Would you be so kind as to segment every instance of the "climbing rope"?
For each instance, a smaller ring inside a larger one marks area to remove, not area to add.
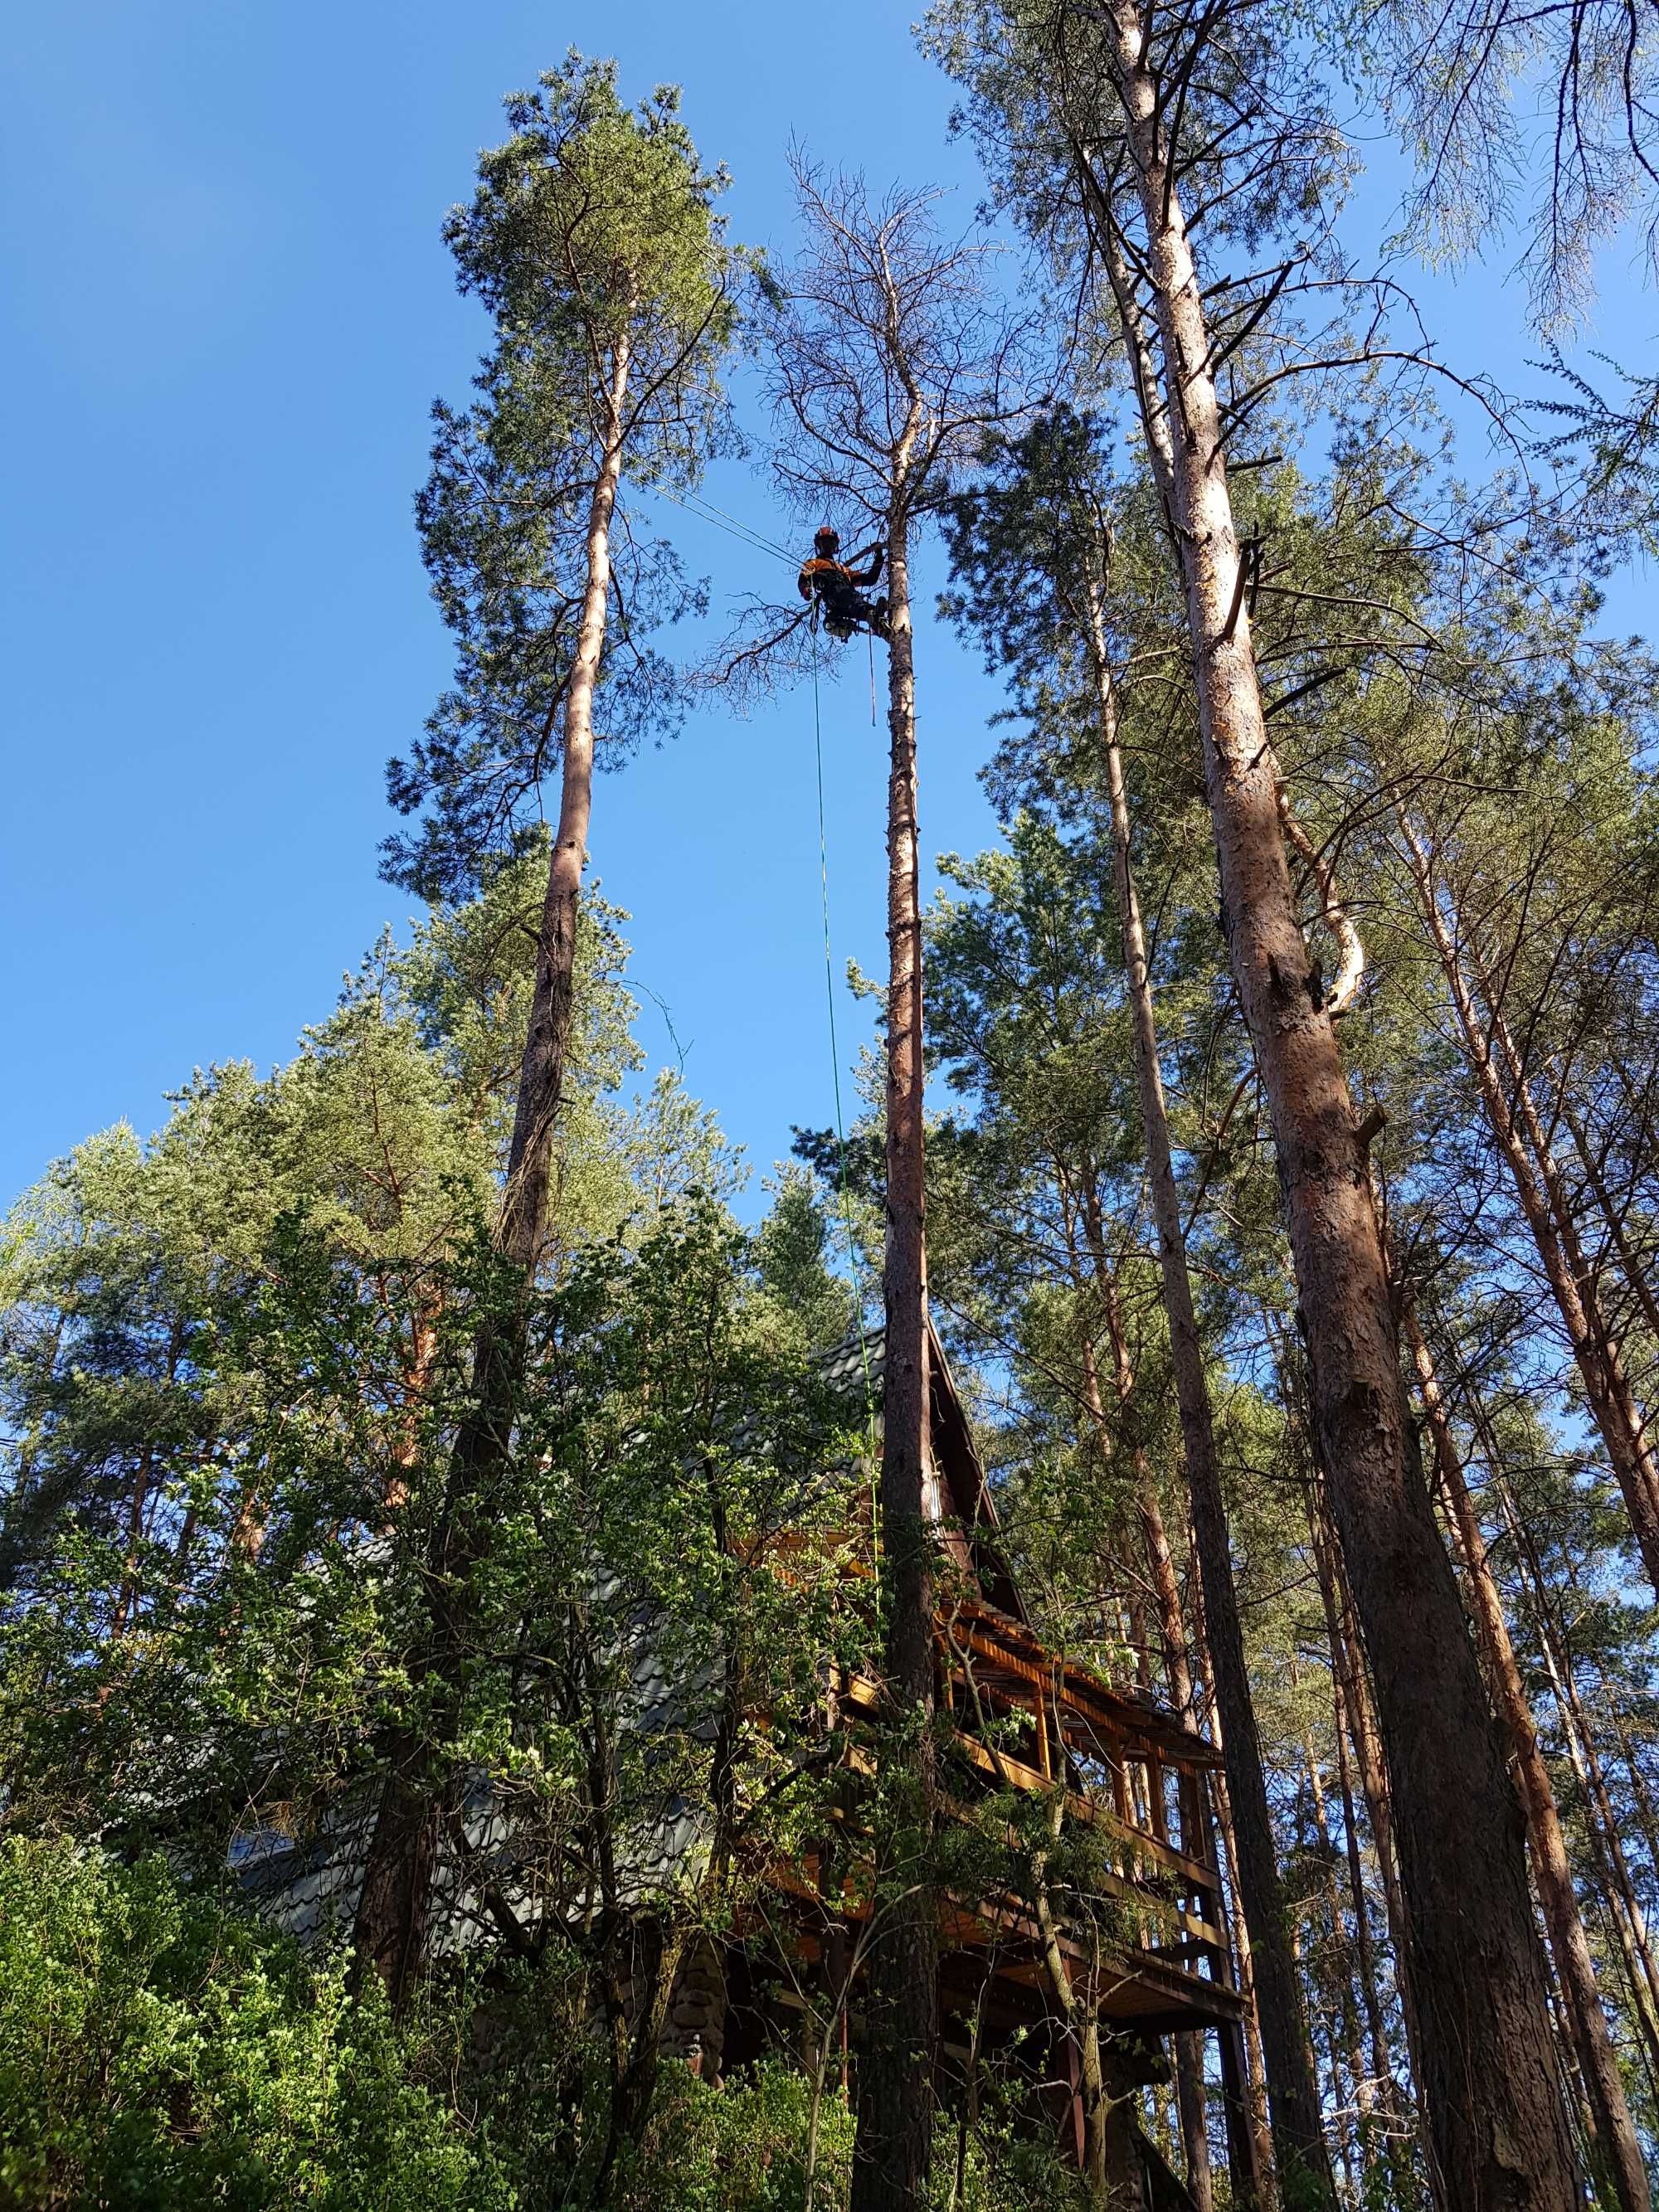
[[[849,1266],[854,1283],[872,1466],[871,1522],[874,1565],[879,1567],[879,1535],[876,1513],[874,1396],[864,1322],[864,1288],[853,1220],[846,1168],[846,1146],[836,1014],[832,943],[827,861],[827,846],[818,659],[817,612],[815,607],[811,625],[816,778],[824,963],[836,1121],[839,1188]]]
[[[742,544],[781,560],[793,568],[796,563],[796,556],[696,493],[676,494],[659,483],[651,489],[694,518],[722,530]]]
[[[835,1106],[839,1190],[849,1267],[853,1279],[872,1466],[871,1521],[873,1564],[879,1568],[879,1533],[877,1521],[874,1470],[877,1463],[873,1389],[864,1321],[864,1289],[846,1170],[846,1142],[836,1014],[832,942],[828,877],[818,646],[819,607],[815,602],[811,617],[815,760],[826,996]],[[697,494],[676,495],[659,483],[653,489],[695,518],[722,529],[741,543],[794,565],[793,555]],[[872,724],[876,722],[872,637],[869,647]]]

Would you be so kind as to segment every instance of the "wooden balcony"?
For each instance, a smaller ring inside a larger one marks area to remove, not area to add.
[[[1158,1705],[1113,1691],[1090,1669],[1048,1651],[1027,1626],[976,1599],[957,1602],[937,1624],[940,1711],[951,1717],[942,1808],[950,1820],[995,1829],[999,1791],[1036,1798],[1104,1846],[1091,1878],[1113,1933],[1105,1971],[1097,1983],[1102,2019],[1153,2037],[1239,2021],[1244,2006],[1231,1978],[1210,1796],[1218,1754]],[[976,1988],[989,1970],[1012,2021],[1047,2015],[1049,1973],[1030,1905],[1012,1893],[945,1901],[940,1924],[947,1990]],[[860,1674],[837,1682],[838,1704],[855,1730],[851,1763],[868,1763],[856,1740],[856,1722],[879,1711],[880,1684]],[[1084,1947],[1062,1923],[1060,1942],[1079,1980],[1090,1976]],[[843,1909],[855,1921],[866,1909],[850,1890]]]
[[[946,1816],[977,1825],[994,1819],[999,1791],[1042,1800],[1103,1845],[1094,1877],[1114,1929],[1114,1954],[1097,1995],[1103,2019],[1152,2038],[1193,2028],[1237,2027],[1244,2006],[1233,1984],[1215,1850],[1214,1749],[1154,1700],[1116,1691],[1090,1668],[1048,1650],[1034,1631],[1000,1541],[997,1514],[944,1349],[929,1328],[931,1468],[926,1503],[941,1547],[941,1581],[951,1586],[936,1624],[938,1706],[951,1720]],[[1042,1944],[1026,1904],[1012,1895],[947,1901],[942,1929],[946,1995],[974,1990],[981,2007],[988,1970],[1012,2019],[1049,2015]],[[836,1697],[853,1730],[852,1760],[862,1764],[857,1723],[879,1710],[880,1684],[858,1675],[835,1684]],[[837,1367],[850,1388],[881,1374],[879,1339],[838,1354]],[[870,1529],[852,1539],[850,1572],[869,1572]],[[1079,1943],[1062,1934],[1079,1972],[1086,1966]]]

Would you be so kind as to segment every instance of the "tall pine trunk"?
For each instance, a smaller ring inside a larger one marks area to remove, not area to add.
[[[1170,1695],[1186,1731],[1200,1733],[1187,1632],[1179,1583],[1157,1493],[1149,1483],[1140,1486],[1137,1498],[1150,1577],[1158,1610]],[[1204,2039],[1200,2033],[1190,2033],[1175,2037],[1177,2104],[1182,2136],[1188,2189],[1197,2212],[1212,2212],[1213,2192],[1204,2100]],[[1235,2096],[1225,2099],[1230,2160],[1237,2169],[1233,2195],[1241,2212],[1261,2193],[1247,2110],[1243,2101]],[[1223,2039],[1235,2038],[1238,2069],[1242,2074],[1242,2034],[1231,2022],[1218,2031]],[[1209,1829],[1202,1781],[1194,1784],[1194,1799],[1204,1829]]]
[[[1249,2166],[1230,2138],[1230,2163],[1234,2191],[1244,2200],[1265,2192],[1264,2177],[1273,2172],[1273,2146],[1252,1953],[1248,1926],[1240,1914],[1231,1923],[1237,1954],[1237,1984],[1245,2004],[1241,2053],[1231,2051],[1224,2039],[1222,2046],[1224,2080],[1229,2095],[1247,2115],[1252,2145]],[[1202,1607],[1202,1579],[1200,1574],[1194,1647],[1211,1714],[1211,1733],[1224,1760],[1223,1771],[1213,1777],[1220,1863],[1235,1901],[1240,1893],[1239,1856],[1224,1768],[1225,1737],[1217,1701]]]
[[[1638,1305],[1650,1332],[1659,1342],[1659,1305],[1646,1264],[1632,1245],[1628,1227],[1628,1205],[1621,1207],[1615,1200],[1605,1176],[1605,1157],[1598,1158],[1587,1126],[1574,1107],[1562,1083],[1557,1093],[1560,1111],[1573,1140],[1588,1186],[1620,1266],[1628,1289]]]
[[[434,1711],[424,1728],[402,1723],[391,1732],[385,1781],[369,1840],[352,1943],[359,1969],[371,1966],[399,2008],[427,1959],[434,1877],[453,1812],[439,1747],[459,1723],[467,1642],[467,1581],[489,1537],[494,1489],[509,1455],[525,1354],[526,1294],[534,1283],[544,1233],[556,1119],[562,1095],[573,1009],[577,921],[591,806],[593,747],[592,703],[605,638],[611,579],[610,532],[623,460],[629,350],[625,332],[613,351],[605,394],[605,434],[589,509],[582,615],[564,704],[562,798],[538,938],[536,977],[495,1242],[516,1279],[514,1309],[483,1319],[473,1346],[473,1402],[452,1449],[444,1496],[428,1543],[427,1574],[433,1613],[428,1632],[410,1656],[411,1680],[440,1685]]]
[[[1590,1720],[1577,1689],[1568,1636],[1559,1616],[1554,1593],[1528,1529],[1509,1491],[1489,1419],[1476,1391],[1465,1395],[1486,1453],[1494,1493],[1515,1553],[1524,1565],[1540,1650],[1561,1723],[1563,1739],[1582,1800],[1587,1837],[1596,1861],[1609,1922],[1626,1972],[1629,2004],[1650,2066],[1659,2069],[1659,1965],[1623,1841],[1623,1823],[1609,1794]]]
[[[1597,2157],[1622,2212],[1650,2212],[1650,2198],[1643,2159],[1607,2027],[1578,1904],[1556,1801],[1481,1530],[1474,1511],[1432,1358],[1412,1305],[1404,1309],[1407,1338],[1429,1426],[1437,1479],[1502,1721],[1507,1731],[1527,1820],[1534,1879],[1583,2086],[1595,2122]]]
[[[885,1133],[886,1239],[884,1279],[885,1330],[879,1516],[885,1629],[885,1672],[904,1798],[903,1859],[872,1948],[866,2007],[867,2028],[858,2071],[858,2124],[851,2212],[912,2212],[925,2201],[930,2158],[939,1990],[938,1934],[930,1877],[934,1789],[933,1587],[927,1509],[930,1475],[923,1132],[922,965],[913,646],[908,570],[908,518],[896,514],[888,528],[890,765],[888,817],[890,980],[887,1003]]]
[[[1377,1692],[1410,1908],[1425,2095],[1438,2203],[1468,2212],[1565,2212],[1580,2201],[1527,1881],[1519,1814],[1445,1553],[1412,1455],[1389,1289],[1361,1139],[1331,1022],[1311,972],[1289,878],[1223,454],[1224,428],[1206,321],[1140,8],[1132,0],[1113,0],[1109,21],[1133,181],[1139,203],[1173,453],[1172,494],[1230,955],[1273,1122],[1334,1507]]]
[[[564,708],[561,806],[538,937],[536,977],[520,1073],[498,1240],[501,1249],[533,1280],[545,1230],[556,1126],[562,1097],[571,1025],[580,897],[591,813],[593,763],[592,706],[605,635],[611,574],[610,534],[623,457],[623,410],[631,361],[625,330],[615,345],[605,395],[605,430],[599,470],[589,504],[583,604]]]
[[[1416,2030],[1408,1980],[1409,1946],[1393,1841],[1393,1824],[1365,1686],[1348,1619],[1346,1589],[1339,1594],[1339,1565],[1321,1497],[1310,1499],[1309,1528],[1331,1661],[1334,1719],[1344,1806],[1346,1838],[1361,1974],[1376,2076],[1384,2087],[1389,2110],[1398,2116],[1399,2109],[1369,1923],[1352,1787],[1353,1775],[1358,1774],[1371,1832],[1398,1978],[1413,2104],[1420,2110],[1416,2057]]]
[[[1114,834],[1116,898],[1133,1035],[1135,1073],[1182,1431],[1239,1863],[1241,1902],[1250,1939],[1276,2156],[1282,2174],[1303,2173],[1318,2201],[1334,2203],[1334,2189],[1288,1925],[1232,1571],[1231,1546],[1207,1382],[1191,1289],[1161,1074],[1147,951],[1133,874],[1131,830],[1102,605],[1091,583],[1090,641]]]
[[[1341,1965],[1329,2031],[1334,2072],[1339,2053],[1346,2061],[1353,2089],[1353,2113],[1344,2116],[1341,2144],[1349,2195],[1352,2195],[1352,2174],[1347,2168],[1355,2154],[1358,2123],[1374,2109],[1377,2085],[1367,2074],[1346,1927],[1343,1917],[1322,1776],[1311,1729],[1304,1732],[1304,1753],[1316,1835],[1326,1876],[1326,1901],[1334,1948]]]
[[[1625,1500],[1649,1581],[1659,1591],[1659,1490],[1646,1431],[1618,1345],[1601,1313],[1599,1294],[1579,1245],[1577,1231],[1516,1054],[1489,1000],[1490,1021],[1483,1021],[1465,965],[1466,942],[1435,878],[1431,851],[1401,808],[1396,816],[1423,916],[1435,945],[1486,1119],[1507,1167],[1583,1381],[1585,1395]]]

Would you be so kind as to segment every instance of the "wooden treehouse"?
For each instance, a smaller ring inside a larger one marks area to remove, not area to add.
[[[1245,2158],[1240,1995],[1234,1984],[1216,1855],[1213,1780],[1219,1754],[1165,1707],[1047,1649],[1034,1631],[998,1543],[996,1512],[938,1338],[931,1339],[932,1516],[955,1569],[935,1623],[937,1707],[944,1722],[939,1809],[947,1823],[1011,1834],[1010,1802],[1085,1835],[1091,1908],[1085,1930],[1065,1915],[1045,1928],[1017,1882],[988,1893],[946,1894],[940,1905],[942,2085],[948,2096],[974,2064],[1016,2051],[1033,2109],[1084,2159],[1083,2039],[1092,2019],[1117,2095],[1166,2075],[1163,2039],[1184,2031],[1217,2031],[1231,2141]],[[741,1942],[690,1962],[671,2009],[670,2047],[707,2074],[717,2074],[786,2042],[845,2081],[859,2050],[861,1942],[871,1913],[854,1836],[834,1835],[772,1880],[788,1908],[792,1971],[780,1979],[763,1948]],[[863,1741],[882,1693],[874,1677],[842,1673],[829,1686],[832,1722],[846,1733],[845,1765],[857,1773],[873,1764]],[[1132,2099],[1121,2107],[1131,2166],[1148,2212],[1188,2204],[1186,2191],[1134,2125]],[[879,1340],[839,1354],[837,1370],[851,1389],[879,1375]]]
[[[1149,2212],[1180,2212],[1190,2199],[1135,2124],[1136,2086],[1164,2077],[1164,2039],[1188,2030],[1218,2033],[1231,2161],[1249,2170],[1240,2030],[1244,2007],[1231,1978],[1211,1795],[1218,1754],[1158,1703],[1043,1646],[999,1545],[996,1513],[942,1349],[931,1339],[931,1513],[943,1551],[934,1640],[940,1744],[938,1808],[950,1838],[973,1848],[975,1878],[946,1881],[940,1901],[940,2094],[959,2110],[972,2108],[977,2082],[993,2068],[1020,2109],[1085,2159],[1089,2061],[1113,2087],[1121,2201]],[[840,1672],[824,1684],[825,1729],[848,1783],[824,1834],[787,1863],[758,1869],[760,1894],[719,1944],[702,1939],[681,1959],[668,2003],[664,2048],[711,2079],[783,2046],[830,2081],[847,2081],[858,2060],[865,1958],[878,1935],[855,1778],[872,1771],[881,1685],[873,1675]],[[347,1796],[304,1838],[277,1821],[241,1835],[231,1861],[259,1909],[304,1943],[335,1939],[352,1925],[376,1797]],[[446,1839],[434,1860],[433,1954],[449,1956],[497,1938],[487,1887],[508,1897],[530,1935],[572,1908],[548,1903],[535,1878],[536,1847],[486,1771],[479,1769],[459,1814],[465,1850]],[[704,1741],[702,1685],[671,1680],[647,1615],[630,1632],[633,1728]],[[622,1848],[642,1888],[696,1875],[708,1829],[696,1808],[673,1803]],[[843,1350],[830,1368],[852,1396],[881,1373],[879,1341]],[[1070,1856],[1063,1887],[1034,1894],[1020,1868],[1063,1836]],[[831,1538],[850,1575],[871,1575],[873,1531]]]

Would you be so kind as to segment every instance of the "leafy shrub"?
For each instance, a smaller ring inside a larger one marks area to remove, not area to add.
[[[264,2212],[264,2208],[318,2208],[318,2212],[505,2212],[514,2200],[479,2146],[467,2142],[441,2106],[411,2078],[410,2052],[374,1993],[354,2004],[337,1966],[317,1972],[289,1944],[209,1899],[182,1889],[159,1857],[128,1868],[66,1843],[15,1840],[0,1848],[0,2203],[12,2212]]]

